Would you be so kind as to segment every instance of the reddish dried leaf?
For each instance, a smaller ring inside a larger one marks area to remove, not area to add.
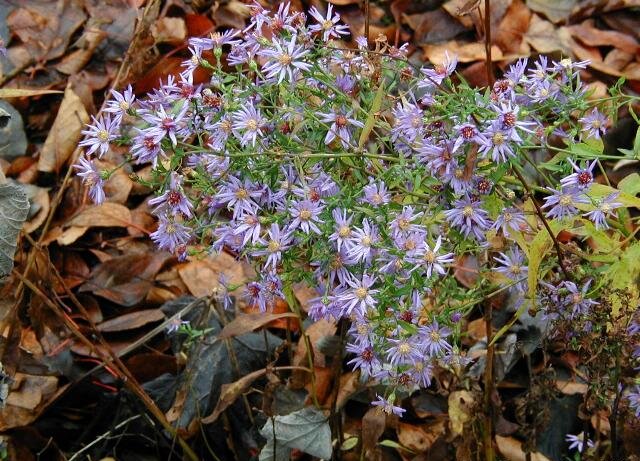
[[[403,15],[404,20],[414,31],[414,39],[413,41],[415,45],[423,45],[431,43],[436,43],[452,39],[468,29],[458,21],[454,20],[448,13],[441,9],[430,11],[425,13],[412,15]]]
[[[446,425],[445,420],[441,419],[436,421],[418,426],[417,425],[399,422],[397,429],[398,441],[404,446],[418,453],[422,453],[427,452],[440,437],[446,433]]]
[[[386,418],[385,413],[381,411],[376,407],[371,407],[363,417],[362,420],[362,438],[363,452],[366,454],[371,452],[376,446],[386,427]]]
[[[198,14],[186,14],[185,18],[186,24],[187,29],[189,37],[194,37],[203,36],[209,33],[214,31],[215,25],[207,16]]]
[[[514,0],[509,7],[504,17],[495,31],[494,42],[506,53],[514,53],[525,52],[528,50],[521,50],[521,46],[524,36],[528,30],[532,13],[521,0]]]
[[[155,352],[137,354],[126,360],[125,364],[139,382],[144,383],[149,381],[166,373],[176,374],[178,371],[176,357],[172,355],[162,354]]]
[[[635,54],[638,50],[638,42],[631,36],[620,32],[609,30],[602,30],[594,27],[592,21],[586,21],[581,24],[567,27],[573,37],[589,47],[608,46],[612,46],[626,53]]]
[[[267,324],[267,328],[276,328],[286,330],[290,330],[293,332],[299,331],[299,319],[297,318],[293,319],[288,317],[284,317],[272,321]],[[290,310],[288,305],[284,299],[278,298],[275,303],[271,307],[269,312],[273,314],[290,313]],[[258,305],[250,305],[245,308],[245,313],[261,313]]]

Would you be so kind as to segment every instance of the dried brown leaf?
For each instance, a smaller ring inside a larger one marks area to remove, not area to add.
[[[471,412],[475,400],[473,395],[470,391],[463,390],[451,392],[448,398],[448,411],[451,431],[455,435],[462,435],[465,426],[472,418]]]
[[[440,63],[444,61],[445,53],[454,54],[458,57],[458,61],[463,63],[485,60],[485,51],[484,44],[476,42],[470,43],[454,40],[441,44],[426,45],[422,47],[424,58],[428,60],[432,63]],[[506,59],[502,52],[497,46],[492,45],[492,61],[498,61]]]
[[[126,227],[131,224],[132,219],[130,210],[126,207],[115,203],[107,202],[100,205],[91,205],[85,208],[78,214],[65,224],[65,227],[69,226],[84,227],[90,228],[93,227]]]
[[[371,407],[363,417],[362,420],[362,437],[363,451],[365,455],[372,452],[376,446],[386,427],[386,418],[385,413],[381,411],[376,407]]]
[[[586,21],[578,25],[566,26],[572,36],[584,44],[591,47],[606,46],[613,46],[617,49],[630,54],[636,54],[639,48],[638,43],[632,36],[619,32],[611,30],[602,30],[595,27],[591,21]]]
[[[508,461],[526,461],[527,459],[526,455],[522,448],[522,443],[513,437],[504,437],[496,435],[495,439],[498,450]],[[530,459],[532,461],[551,461],[541,453],[532,451]]]
[[[62,102],[55,120],[43,145],[38,164],[38,170],[44,172],[58,172],[67,161],[76,148],[81,136],[81,131],[89,120],[89,116],[81,100],[70,87],[66,88]]]
[[[445,420],[441,419],[436,421],[418,426],[417,425],[399,422],[397,429],[398,441],[404,446],[418,453],[422,453],[427,452],[440,437],[446,433],[446,424]]]
[[[529,8],[520,0],[514,0],[509,7],[504,17],[495,31],[494,42],[506,53],[527,53],[528,49],[522,49],[521,45],[525,34],[527,33],[532,14]]]
[[[255,380],[263,376],[268,371],[265,369],[260,369],[246,375],[232,383],[223,384],[221,387],[221,391],[219,399],[212,413],[201,420],[201,424],[210,424],[216,421],[223,411],[227,409],[240,395],[244,393]]]
[[[116,332],[136,329],[151,323],[157,322],[163,320],[165,317],[163,313],[160,309],[147,309],[143,310],[139,310],[110,319],[95,326],[100,332]]]
[[[551,53],[556,51],[560,51],[565,55],[571,55],[571,36],[567,37],[566,33],[561,35],[559,30],[550,22],[543,19],[539,16],[535,14],[532,15],[528,30],[523,39],[533,48],[540,53]]]
[[[260,313],[240,314],[228,324],[223,329],[218,336],[219,339],[226,339],[251,332],[275,320],[286,318],[297,318],[296,314],[291,312],[286,312],[282,313]]]
[[[452,39],[468,29],[458,21],[454,20],[448,13],[441,9],[430,11],[425,13],[410,15],[402,14],[403,21],[414,31],[413,43],[418,46],[432,43],[436,43]]]
[[[179,267],[178,272],[184,283],[192,294],[197,297],[207,296],[211,294],[213,290],[220,287],[218,280],[220,274],[224,274],[230,284],[237,285],[244,282],[244,272],[241,264],[233,257],[227,253],[223,252],[217,255],[210,256],[202,260],[191,261]]]
[[[526,0],[527,6],[532,10],[538,13],[544,14],[550,21],[556,24],[567,20],[575,6],[578,4],[578,0]]]
[[[187,36],[187,27],[184,19],[179,17],[163,17],[158,19],[157,19],[151,28],[151,32],[157,44],[158,43],[168,43],[176,45],[183,43]]]

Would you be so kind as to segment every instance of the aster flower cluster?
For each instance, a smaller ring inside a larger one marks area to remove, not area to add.
[[[470,308],[470,292],[451,275],[460,256],[490,252],[496,237],[503,242],[502,249],[484,260],[481,270],[496,272],[501,281],[522,292],[526,291],[528,253],[522,246],[542,225],[523,209],[523,191],[504,179],[528,148],[542,145],[547,135],[571,122],[575,136],[597,136],[607,125],[588,106],[578,72],[586,63],[519,60],[485,95],[455,79],[456,57],[447,55],[445,61],[416,70],[406,59],[407,47],[393,48],[383,37],[370,44],[362,37],[354,37],[359,48],[350,50],[335,41],[350,34],[330,5],[326,15],[313,7],[308,16],[283,4],[273,13],[254,3],[248,28],[191,39],[183,71],[140,100],[130,90],[115,92],[103,115],[84,130],[86,154],[77,167],[95,202],[107,199],[101,191],[105,176],[92,161],[107,154],[113,140],[129,144],[132,164],[151,165],[158,196],[148,201],[158,219],[158,229],[150,235],[158,247],[184,258],[199,252],[225,250],[254,264],[258,277],[246,286],[247,301],[266,312],[281,298],[293,303],[292,284],[304,282],[318,291],[308,310],[309,317],[349,320],[349,363],[364,376],[388,384],[390,389],[429,387],[436,366],[460,373],[468,361],[459,348],[459,320]],[[552,220],[575,214],[582,198],[572,195],[570,204],[556,193],[585,193],[593,166],[582,168],[572,163],[575,173],[562,180],[562,188],[546,201]],[[610,196],[587,216],[603,229],[617,202]],[[393,392],[373,403],[387,413],[401,414]],[[196,83],[195,69],[209,70],[211,81]],[[590,306],[585,300],[572,305],[575,316]],[[571,110],[584,114],[583,118],[566,119]]]

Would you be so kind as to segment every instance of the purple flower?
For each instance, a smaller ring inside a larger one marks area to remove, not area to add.
[[[364,219],[362,228],[356,228],[353,232],[353,237],[351,238],[347,254],[357,262],[370,262],[372,256],[373,250],[372,246],[376,244],[379,239],[379,235],[377,227],[369,223],[369,220]]]
[[[328,7],[326,17],[323,17],[319,10],[314,5],[307,11],[318,23],[310,26],[308,31],[322,33],[322,40],[326,42],[331,38],[338,38],[342,35],[349,35],[349,28],[344,25],[336,25],[340,20],[340,15],[337,13],[333,14],[333,5],[329,3]]]
[[[377,279],[364,273],[361,280],[353,279],[348,279],[347,284],[349,287],[345,293],[340,296],[340,302],[342,303],[341,316],[350,317],[354,309],[360,318],[365,317],[367,310],[376,306],[377,302],[372,296],[380,291],[376,289],[372,290],[371,288]]]
[[[426,275],[429,279],[434,271],[443,276],[446,272],[442,264],[451,264],[454,260],[454,253],[438,254],[442,241],[442,237],[438,236],[437,240],[432,250],[426,241],[426,240],[420,245],[416,253],[416,258],[412,261],[421,264],[426,267]]]
[[[249,282],[246,286],[245,293],[245,297],[249,306],[258,306],[260,312],[266,312],[267,308],[267,303],[266,292],[264,288],[261,283],[257,282]]]
[[[457,65],[457,55],[451,58],[447,52],[445,52],[444,61],[440,64],[435,65],[433,69],[429,69],[425,68],[421,69],[422,73],[425,75],[426,79],[421,82],[418,86],[428,87],[441,84],[443,80],[454,72]]]
[[[183,125],[183,121],[186,115],[189,105],[184,103],[181,109],[176,113],[167,113],[164,107],[160,106],[154,113],[142,113],[142,118],[152,126],[145,130],[147,134],[156,138],[156,142],[161,140],[162,138],[167,137],[171,140],[173,146],[177,146],[177,135],[184,136],[189,133]]]
[[[599,112],[597,108],[593,108],[589,113],[578,120],[582,126],[581,131],[586,134],[587,138],[594,137],[592,138],[600,139],[601,135],[606,133],[606,125],[608,120],[606,116],[600,112]]]
[[[243,212],[251,213],[256,211],[258,207],[254,200],[258,199],[262,194],[262,190],[258,189],[251,183],[249,179],[245,179],[244,183],[239,179],[234,176],[229,176],[227,182],[223,182],[221,188],[215,196],[216,200],[222,204],[227,204],[227,207],[233,207],[233,218],[235,219]]]
[[[604,230],[610,228],[605,218],[614,216],[614,210],[623,206],[622,203],[615,201],[619,195],[619,192],[615,192],[597,202],[597,208],[582,215],[589,219],[594,223],[597,230]]]
[[[569,443],[569,450],[577,449],[576,450],[581,453],[583,451],[584,439],[585,441],[584,433],[581,433],[577,435],[570,434],[566,434],[565,441]],[[588,447],[592,448],[595,446],[593,441],[587,438],[586,442]]]
[[[581,168],[568,157],[568,162],[572,165],[574,172],[561,180],[562,187],[569,188],[574,187],[581,191],[589,188],[593,181],[593,170],[598,160],[594,160],[585,168]]]
[[[161,148],[160,141],[157,137],[150,134],[146,131],[135,128],[140,133],[134,137],[131,149],[132,157],[136,159],[136,164],[151,162],[153,167],[157,167],[158,156],[163,155],[164,157],[164,153]]]
[[[392,140],[394,141],[403,136],[409,143],[414,142],[416,138],[420,135],[424,127],[423,112],[417,105],[404,100],[397,104],[393,111],[395,122],[391,132]]]
[[[241,32],[236,30],[228,30],[221,33],[217,32],[210,33],[209,37],[193,37],[189,39],[189,45],[193,47],[197,47],[203,50],[211,50],[215,48],[221,48],[224,44],[232,45],[236,45],[240,43],[240,40],[234,40],[234,38]]]
[[[433,366],[430,362],[423,359],[416,362],[410,372],[412,380],[419,386],[423,388],[427,388],[431,385],[431,381],[433,376]]]
[[[115,140],[118,136],[117,132],[118,128],[118,123],[108,115],[106,115],[98,119],[92,116],[93,124],[88,126],[88,129],[82,131],[81,133],[85,135],[85,139],[79,143],[79,146],[88,147],[85,155],[90,155],[97,151],[100,159],[108,150],[111,141]]]
[[[174,217],[166,214],[160,216],[157,230],[150,234],[151,239],[155,242],[159,249],[166,250],[173,253],[185,246],[191,238],[191,229],[188,227],[176,221]]]
[[[627,399],[629,403],[630,408],[634,411],[636,418],[640,418],[640,386],[636,385],[627,395]]]
[[[319,113],[317,114],[322,122],[331,123],[329,130],[326,135],[324,141],[326,145],[331,144],[337,137],[341,142],[342,146],[346,149],[350,147],[352,139],[351,131],[348,125],[350,125],[362,128],[364,126],[362,122],[352,118],[352,111],[345,112],[337,111],[330,113]]]
[[[377,207],[377,206],[389,203],[391,197],[387,190],[386,184],[382,181],[375,183],[371,177],[369,184],[363,187],[364,198],[362,196],[361,202],[370,204]]]
[[[289,210],[290,214],[293,219],[289,225],[289,231],[293,231],[299,227],[304,233],[308,234],[312,231],[317,234],[322,234],[316,223],[323,223],[323,221],[318,218],[324,207],[310,200],[301,200],[293,203]]]
[[[524,255],[518,247],[514,247],[506,253],[499,252],[500,257],[494,257],[494,260],[502,265],[496,268],[497,272],[502,274],[511,280],[520,282],[516,285],[523,290],[526,286],[526,281],[520,279],[527,277],[528,272],[528,268],[525,264],[525,260]]]
[[[104,181],[101,176],[99,171],[93,161],[84,157],[80,157],[77,164],[73,166],[78,170],[77,175],[81,177],[84,185],[89,188],[89,196],[95,204],[100,204],[104,202],[105,198],[105,193],[103,189],[104,185]]]
[[[476,239],[480,241],[484,239],[484,231],[488,229],[491,224],[486,211],[480,208],[481,203],[478,201],[473,201],[468,197],[454,201],[455,208],[443,211],[448,222],[455,227],[459,228],[467,238],[472,233]]]
[[[377,396],[377,400],[372,402],[371,405],[379,407],[381,411],[388,415],[396,415],[402,417],[406,410],[398,406],[393,405],[393,401],[388,400],[378,395]]]
[[[493,224],[492,228],[496,230],[501,229],[505,237],[511,236],[509,230],[519,232],[524,229],[528,228],[528,224],[522,212],[515,208],[505,208],[498,216]]]
[[[487,141],[483,134],[480,133],[476,125],[470,121],[456,125],[452,129],[459,134],[456,140],[457,142],[468,143],[473,143],[481,145],[486,144]]]
[[[189,321],[183,320],[178,316],[171,320],[167,325],[166,330],[167,334],[172,334],[178,332],[182,326],[187,326],[191,323]]]
[[[586,297],[589,288],[591,284],[592,280],[588,280],[580,290],[575,283],[568,281],[564,281],[561,286],[570,293],[564,299],[567,307],[571,308],[570,318],[572,319],[578,316],[583,316],[589,313],[592,306],[600,304]]]
[[[419,225],[411,222],[423,216],[423,212],[414,213],[414,208],[411,206],[404,206],[402,212],[397,215],[390,223],[390,228],[393,235],[398,235],[405,234],[409,232],[413,232],[424,231],[424,226]]]
[[[108,101],[105,107],[104,112],[115,114],[113,119],[118,123],[127,112],[132,109],[135,100],[135,96],[131,85],[128,85],[126,89],[121,93],[115,90],[111,90],[114,100]]]
[[[290,39],[289,43],[280,44],[277,40],[272,41],[275,49],[264,49],[257,54],[269,58],[261,70],[266,73],[265,77],[269,79],[277,77],[277,82],[280,83],[287,75],[290,82],[294,81],[297,73],[301,70],[306,71],[310,69],[311,65],[302,61],[302,59],[310,50],[304,50],[302,45],[296,46],[297,35],[293,35]]]
[[[552,219],[562,219],[575,216],[578,212],[576,205],[588,203],[587,199],[583,196],[579,190],[562,188],[559,190],[555,190],[551,188],[546,188],[554,193],[553,194],[544,198],[546,203],[540,207],[543,209],[550,208],[546,214],[547,218]]]
[[[257,137],[258,135],[263,136],[262,128],[264,121],[260,113],[259,109],[256,109],[253,104],[249,103],[239,110],[233,113],[233,123],[232,128],[235,135],[239,139],[242,146],[245,146],[251,142],[252,146],[255,146]]]
[[[335,242],[337,250],[340,251],[342,246],[348,247],[350,239],[352,235],[351,222],[353,218],[352,216],[347,216],[347,212],[345,209],[337,208],[332,211],[332,215],[335,222],[334,232],[329,237],[329,241]]]
[[[282,251],[288,249],[292,240],[292,236],[290,232],[284,232],[280,230],[280,226],[276,223],[273,223],[268,233],[269,239],[260,239],[258,242],[266,248],[259,250],[252,251],[252,256],[267,256],[267,260],[264,266],[266,269],[271,265],[274,269],[282,259]]]
[[[354,358],[347,362],[348,365],[352,365],[355,370],[360,369],[363,376],[366,377],[371,376],[382,368],[382,364],[378,358],[372,346],[367,342],[360,344],[356,344],[348,343],[345,350],[349,353],[355,354]]]
[[[447,351],[451,350],[451,346],[446,339],[451,333],[451,329],[444,327],[440,327],[436,320],[432,324],[425,326],[419,328],[419,333],[421,338],[420,342],[424,349],[424,353],[431,357],[436,357]]]
[[[490,156],[495,163],[504,163],[510,158],[516,156],[510,143],[513,140],[520,142],[522,141],[513,128],[502,128],[503,123],[499,121],[494,121],[489,129],[483,135],[485,142],[480,146],[479,153],[485,158]]]
[[[260,238],[261,226],[260,220],[256,212],[244,210],[238,217],[236,221],[236,226],[233,233],[237,235],[243,235],[243,246],[247,244],[250,240],[253,244],[257,243]]]
[[[417,346],[411,341],[407,339],[388,339],[389,346],[386,352],[389,363],[393,366],[412,364],[413,366],[424,358]]]
[[[157,214],[160,212],[168,212],[174,216],[181,214],[187,218],[191,218],[193,215],[192,211],[193,207],[192,203],[188,200],[183,191],[182,186],[182,177],[174,171],[172,171],[170,177],[170,182],[169,189],[160,196],[153,199],[149,200],[149,204],[156,207],[153,211]]]

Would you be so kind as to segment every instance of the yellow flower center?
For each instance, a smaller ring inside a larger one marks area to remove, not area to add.
[[[281,246],[279,242],[274,240],[271,240],[268,245],[268,250],[272,253],[279,251],[279,250]]]
[[[246,199],[249,195],[248,191],[246,189],[242,188],[235,192],[235,197],[238,199],[242,200]]]
[[[368,247],[371,245],[372,241],[370,237],[368,236],[364,236],[361,240],[361,245],[367,247]]]
[[[411,347],[408,343],[404,342],[400,344],[398,348],[398,352],[402,355],[408,355],[411,351]]]
[[[100,130],[99,132],[98,130],[97,136],[100,141],[105,142],[109,140],[109,133],[105,130]]]
[[[366,288],[362,287],[355,289],[355,294],[357,298],[361,300],[366,298],[368,294],[368,290]]]
[[[504,134],[500,132],[495,132],[492,138],[494,145],[501,145],[504,143],[505,139],[505,138]]]
[[[282,66],[286,66],[290,65],[292,61],[292,57],[289,54],[285,53],[281,55],[280,55],[278,59],[278,61]]]
[[[463,216],[468,217],[472,216],[474,211],[472,206],[468,205],[464,207],[462,212]]]
[[[338,235],[343,238],[344,238],[350,235],[351,234],[351,230],[350,227],[346,226],[342,226],[339,228]]]
[[[256,131],[258,127],[258,123],[257,120],[253,119],[249,119],[246,124],[247,128],[252,131]]]
[[[571,195],[569,194],[562,194],[559,200],[559,204],[562,206],[569,206],[573,204],[573,200]]]
[[[430,263],[434,263],[436,258],[436,255],[433,251],[429,250],[428,250],[425,254],[423,258],[426,262]]]
[[[301,220],[308,221],[312,216],[312,215],[311,211],[307,209],[304,209],[300,211],[300,215],[299,215]]]

